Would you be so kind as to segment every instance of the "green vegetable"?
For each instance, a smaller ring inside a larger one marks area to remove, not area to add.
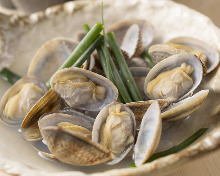
[[[75,67],[81,67],[84,62],[89,58],[92,53],[102,41],[103,41],[104,37],[100,35],[101,36],[98,36],[95,40],[88,48],[80,57],[72,66]]]
[[[187,147],[194,142],[208,130],[208,128],[202,128],[200,129],[187,139],[178,145],[162,152],[156,153],[151,156],[145,163],[147,163],[159,158],[162,157],[172,154],[176,153],[182,150]],[[134,163],[130,164],[132,165],[128,165],[131,167],[136,167]]]
[[[152,60],[148,52],[149,51],[144,51],[142,54],[142,55],[145,59],[151,68],[153,68],[155,65]]]
[[[100,47],[97,48],[97,51],[99,55],[102,66],[104,71],[107,71],[107,73],[105,73],[107,78],[110,80],[115,84],[119,91],[119,93],[123,99],[125,103],[133,102],[132,101],[132,99],[131,99],[129,94],[121,78],[115,65],[113,60],[112,59],[107,47],[106,46],[103,41]]]
[[[1,72],[0,70],[0,74],[2,78],[2,79],[11,84],[14,84],[17,80],[21,79],[21,76],[18,75],[9,70],[10,69],[4,68]]]
[[[102,67],[107,78],[115,84],[119,91],[118,101],[123,103],[126,102],[130,102],[132,101],[123,83],[115,65],[107,48],[104,42],[104,41],[100,44],[101,45],[97,47],[97,51],[99,56]],[[90,29],[91,28],[87,25],[85,25],[84,24],[84,29],[86,33],[88,29],[89,31]],[[85,27],[85,26],[86,26],[86,30]],[[116,79],[118,80],[115,80]]]
[[[129,69],[121,51],[116,41],[116,40],[115,36],[113,32],[109,32],[111,33],[106,34],[106,37],[113,53],[115,57],[123,76],[124,77],[126,86],[131,94],[133,99],[133,101],[143,101],[141,94],[139,90]]]

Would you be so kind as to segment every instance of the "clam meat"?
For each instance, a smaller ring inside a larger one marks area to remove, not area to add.
[[[185,93],[192,87],[193,83],[193,81],[190,75],[194,70],[192,66],[185,63],[184,62],[181,66],[166,72],[161,73],[153,80],[148,83],[147,90],[148,94],[154,99],[168,99],[172,101],[176,100],[177,99]]]
[[[14,124],[22,123],[21,122],[29,111],[40,98],[44,95],[47,90],[47,88],[45,84],[39,79],[33,76],[29,76],[31,77],[26,77],[21,79],[12,86],[5,94],[0,103],[1,120],[7,124],[12,125],[16,125]]]
[[[69,69],[64,69],[57,72],[52,76],[51,81],[51,85],[52,89],[60,95],[70,107],[76,107],[80,109],[95,111],[99,110],[107,104],[112,103],[110,102],[116,101],[118,95],[118,91],[112,82],[100,75],[94,73],[90,71],[79,68],[67,68]]]

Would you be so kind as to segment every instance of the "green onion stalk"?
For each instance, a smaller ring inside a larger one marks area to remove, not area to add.
[[[141,94],[139,90],[129,69],[122,53],[116,41],[116,40],[115,36],[113,32],[109,32],[111,33],[106,34],[106,37],[112,51],[115,57],[120,69],[122,73],[123,78],[124,76],[126,86],[129,91],[130,92],[133,99],[133,101],[143,101]]]
[[[21,79],[21,76],[18,75],[14,73],[7,68],[4,68],[4,69],[0,71],[0,76],[1,74],[2,79],[9,83],[13,85],[14,83],[20,79]]]
[[[128,92],[125,86],[124,85],[122,80],[115,65],[107,48],[104,41],[97,47],[97,50],[100,60],[102,67],[107,78],[115,84],[119,91],[118,101],[122,103],[126,102],[127,103],[132,101]],[[90,28],[88,24],[85,24],[83,28],[84,28],[85,32],[87,32],[91,29]],[[105,36],[99,35],[103,37]]]
[[[145,50],[142,54],[142,55],[150,67],[151,68],[153,68],[155,65],[152,60],[148,52],[148,51]]]

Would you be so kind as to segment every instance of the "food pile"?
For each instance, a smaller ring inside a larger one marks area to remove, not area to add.
[[[163,121],[171,122],[184,118],[200,108],[208,95],[209,90],[197,90],[198,86],[202,83],[203,77],[213,71],[219,63],[219,55],[218,51],[206,43],[197,39],[188,37],[177,37],[164,44],[152,44],[154,37],[154,27],[145,20],[131,20],[116,24],[106,30],[108,33],[102,35],[103,25],[98,23],[90,29],[88,25],[84,26],[85,32],[77,34],[78,42],[64,38],[57,38],[47,42],[39,49],[29,66],[28,76],[17,81],[4,95],[0,104],[0,116],[3,123],[9,125],[21,125],[21,133],[27,141],[40,141],[41,147],[34,146],[43,157],[55,159],[68,164],[84,166],[96,165],[105,163],[110,164],[117,164],[133,151],[133,158],[136,166],[149,162],[157,148],[160,140]],[[195,140],[207,130],[201,129],[193,139]],[[50,153],[44,151],[44,147],[49,149]]]

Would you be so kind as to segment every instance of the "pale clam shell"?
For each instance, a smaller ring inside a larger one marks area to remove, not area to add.
[[[28,75],[32,75],[36,76],[40,78],[45,82],[47,82],[51,77],[66,60],[71,54],[78,44],[78,42],[65,38],[59,38],[53,39],[47,42],[43,45],[40,48],[35,55],[30,64],[28,70]]]
[[[169,57],[163,60],[154,66],[150,71],[145,80],[144,87],[145,87],[144,92],[145,90],[145,95],[152,99],[152,97],[148,94],[147,89],[146,89],[149,82],[155,78],[161,73],[165,71],[173,69],[177,67],[181,66],[182,63],[185,63],[190,65],[193,66],[194,70],[190,76],[193,80],[193,85],[191,89],[181,97],[179,97],[179,100],[184,98],[193,93],[194,90],[198,87],[202,80],[203,76],[203,69],[202,65],[200,61],[195,55],[188,53],[183,53],[181,54],[177,54]]]
[[[41,131],[44,135],[44,139],[46,142],[48,147],[51,152],[55,157],[57,159],[65,163],[75,165],[88,166],[101,164],[112,160],[114,157],[109,150],[101,145],[94,142],[90,139],[85,137],[84,136],[74,132],[74,131],[61,128],[57,127],[49,126],[51,127],[45,127],[41,129]]]
[[[109,107],[111,107],[113,105],[120,104],[121,106],[121,111],[125,111],[129,113],[131,116],[133,123],[133,133],[135,137],[136,128],[136,124],[135,117],[132,111],[125,105],[121,103],[116,102],[108,105],[103,108],[98,115],[95,120],[92,132],[92,140],[98,143],[100,142],[100,131],[102,124],[106,122],[106,120],[109,115]],[[109,164],[111,165],[116,164],[122,160],[131,150],[133,147],[134,143],[133,143],[128,146],[127,147],[125,151],[120,154],[114,154],[114,160],[108,163]]]
[[[12,126],[21,124],[21,123],[23,119],[16,120],[12,120],[12,119],[6,117],[4,113],[5,106],[9,98],[15,95],[21,89],[23,84],[30,83],[32,83],[37,86],[41,88],[45,93],[47,92],[47,88],[45,84],[38,78],[34,76],[28,76],[30,77],[25,77],[16,82],[9,90],[5,93],[0,102],[0,120],[4,123],[8,125],[12,125]]]
[[[207,61],[206,65],[207,69],[207,73],[209,73],[215,69],[219,63],[220,59],[219,52],[213,47],[207,43],[198,39],[191,37],[176,37],[178,38],[174,38],[170,40],[169,39],[169,43],[172,43],[179,44],[187,46],[192,49],[196,50],[200,50],[201,52],[207,56]]]
[[[162,126],[161,113],[159,105],[155,100],[150,106],[143,117],[135,146],[134,147],[134,157],[135,165],[138,166],[139,166],[145,162],[155,151],[159,143],[160,139]]]
[[[171,46],[163,44],[156,44],[158,45],[153,45],[149,48],[148,52],[152,60],[155,64],[159,63],[160,61],[168,57],[173,55],[182,53],[186,53],[185,51],[178,49],[175,48]]]
[[[95,165],[105,163],[112,160],[113,156],[110,151],[109,151],[104,147],[94,142],[90,139],[74,131],[58,127],[57,124],[61,122],[68,122],[77,125],[81,126],[91,131],[94,123],[94,119],[76,111],[70,110],[63,110],[47,114],[41,117],[38,124],[43,138],[47,144],[48,148],[55,158],[65,163],[76,165]],[[47,155],[47,153],[42,153],[43,155]]]
[[[126,32],[129,28],[131,26],[134,24],[137,24],[139,26],[141,34],[142,40],[142,44],[144,49],[145,49],[150,45],[154,38],[154,29],[153,27],[148,21],[144,20],[137,19],[133,19],[131,20],[125,21],[115,24],[108,29],[107,32],[114,32],[119,45],[120,47],[123,40],[123,38]]]
[[[192,96],[182,100],[177,103],[175,103],[168,107],[162,114],[162,119],[164,120],[173,121],[178,120],[185,117],[189,115],[195,111],[199,108],[200,108],[202,104],[205,100],[208,95],[209,91],[210,90],[202,90]]]
[[[38,123],[40,130],[45,127],[52,126],[57,126],[58,123],[63,122],[67,122],[84,127],[89,130],[92,131],[93,123],[94,123],[94,119],[79,112],[69,109],[64,109],[66,110],[61,110],[43,115],[40,119]]]
[[[162,99],[158,99],[156,100],[141,101],[137,102],[126,103],[126,106],[130,108],[134,114],[137,121],[138,120],[142,120],[143,117],[146,112],[152,103],[156,101],[159,105],[161,111],[162,110],[167,107],[170,103],[170,101]]]
[[[97,101],[93,103],[89,104],[85,104],[75,107],[76,108],[84,110],[94,111],[98,111],[100,110],[108,104],[117,100],[118,95],[118,91],[114,84],[106,78],[93,72],[84,69],[78,68],[67,68],[59,71],[54,74],[51,79],[51,87],[54,91],[54,87],[55,85],[54,80],[61,76],[65,73],[73,74],[75,73],[79,73],[85,76],[90,80],[92,81],[97,85],[102,86],[106,88],[106,95],[104,100]]]

